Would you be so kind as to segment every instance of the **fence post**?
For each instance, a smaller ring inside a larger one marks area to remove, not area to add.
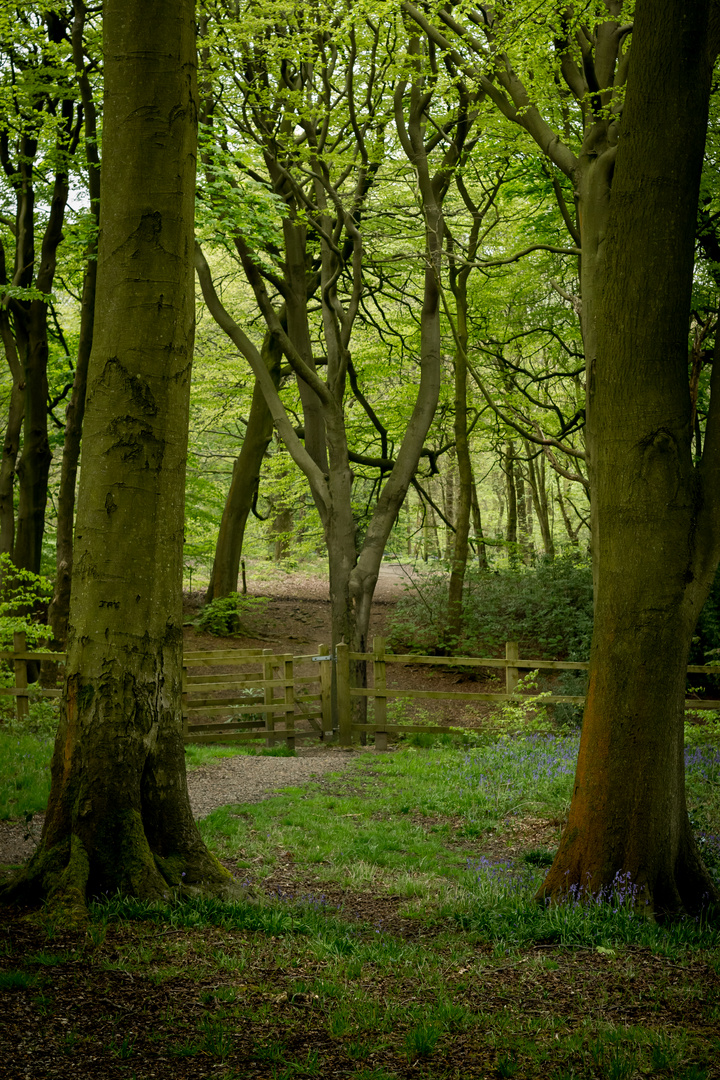
[[[341,643],[336,646],[336,656],[337,706],[338,712],[339,742],[342,747],[352,746],[351,712],[349,649],[348,645]]]
[[[375,747],[376,752],[387,751],[387,733],[386,729],[387,719],[386,672],[385,654],[386,642],[384,637],[376,635],[373,639],[373,678],[375,694],[374,699]]]
[[[332,737],[333,730],[332,713],[332,662],[331,649],[326,644],[319,644],[318,649],[318,656],[328,656],[328,660],[319,661],[319,675],[320,683],[322,724],[322,742],[329,742]]]
[[[268,734],[266,741],[266,746],[271,748],[274,744],[273,736],[275,715],[274,711],[270,710],[265,712],[265,729]],[[273,664],[271,659],[263,659],[263,680],[267,683],[272,681],[273,677]],[[264,705],[271,705],[274,701],[274,690],[271,686],[265,685],[264,690]],[[273,656],[273,650],[266,648],[263,652],[263,657],[268,657]]]
[[[187,665],[183,662],[182,669],[182,681],[181,685],[182,689],[181,700],[182,730],[184,740],[188,737],[189,731],[189,725],[187,685]]]
[[[508,665],[506,667],[506,694],[510,695],[515,694],[519,680],[519,671],[517,667]],[[519,657],[519,647],[517,642],[508,641],[506,644],[506,661],[517,661]]]
[[[286,744],[289,749],[295,749],[295,708],[293,655],[284,655],[283,660],[283,675],[285,683],[284,691]]]
[[[16,713],[19,721],[29,716],[29,702],[27,689],[28,685],[27,672],[27,662],[24,658],[14,660],[15,687],[19,691],[16,697]],[[18,653],[26,653],[26,636],[25,631],[13,633],[13,652]]]

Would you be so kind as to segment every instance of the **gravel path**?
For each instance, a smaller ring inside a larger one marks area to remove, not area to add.
[[[193,813],[197,820],[205,817],[219,806],[234,803],[255,803],[272,796],[278,789],[289,786],[299,786],[316,777],[344,768],[359,752],[337,748],[314,747],[298,750],[295,758],[240,756],[224,759],[218,764],[194,770],[188,774],[188,785]]]
[[[236,803],[255,803],[273,796],[279,789],[290,786],[299,786],[318,776],[343,769],[360,751],[351,751],[333,747],[312,747],[299,749],[295,758],[270,757],[238,755],[188,773],[188,786],[193,813],[197,821],[206,816],[219,806]],[[26,861],[33,853],[40,838],[44,815],[35,815],[29,825],[22,821],[0,821],[0,864],[18,864]]]

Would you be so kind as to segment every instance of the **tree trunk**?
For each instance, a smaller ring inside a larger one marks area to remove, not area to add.
[[[522,561],[528,566],[532,561],[532,546],[530,538],[531,531],[528,520],[530,508],[527,503],[526,494],[526,483],[523,469],[516,457],[514,470],[515,476],[516,498],[518,529],[519,550]]]
[[[58,645],[64,646],[66,642],[73,566],[73,541],[76,486],[83,426],[88,369],[93,336],[97,267],[96,257],[89,252],[89,260],[84,278],[81,321],[77,360],[71,398],[67,408],[60,481],[57,500],[56,574],[53,596],[48,611],[48,622],[53,632],[53,638]]]
[[[16,532],[13,559],[17,567],[40,573],[47,500],[49,472],[52,456],[49,443],[47,406],[48,398],[47,366],[48,360],[47,303],[35,299],[30,303],[27,318],[18,323],[17,338],[20,354],[23,359],[26,386],[22,452],[17,468],[19,491]]]
[[[306,227],[286,217],[283,223],[286,256],[285,267],[287,332],[298,354],[310,370],[315,371],[308,315],[308,239]],[[303,410],[304,445],[309,455],[323,473],[327,473],[328,466],[324,419],[321,400],[311,386],[303,378],[298,378],[297,384]]]
[[[15,471],[25,411],[25,391],[26,387],[23,367],[18,357],[14,338],[12,334],[6,309],[0,310],[0,333],[2,337],[5,353],[12,379],[12,385],[6,430],[3,441],[2,460],[0,464],[0,553],[12,555],[14,547],[15,525],[14,494]]]
[[[463,589],[469,549],[469,535],[473,488],[473,482],[467,428],[467,272],[455,276],[451,271],[451,282],[456,303],[457,333],[458,341],[454,357],[454,431],[458,472],[458,492],[455,522],[454,544],[448,592],[448,606],[447,629],[448,644],[458,642],[462,634],[463,614]]]
[[[683,742],[684,697],[690,636],[711,584],[720,551],[717,528],[720,463],[720,372],[714,371],[704,460],[695,468],[691,455],[691,409],[687,371],[687,338],[693,265],[693,239],[713,61],[707,46],[708,0],[674,0],[659,8],[648,0],[637,0],[631,66],[602,257],[596,352],[589,357],[591,374],[588,397],[594,441],[593,502],[599,531],[596,539],[597,587],[589,683],[575,784],[567,827],[540,896],[561,897],[575,887],[594,894],[626,875],[649,914],[662,915],[695,910],[718,896],[695,846],[686,811]]]
[[[517,499],[515,479],[515,455],[514,444],[512,440],[507,440],[504,457],[504,469],[506,481],[507,519],[505,536],[509,560],[512,566],[517,563],[518,555],[518,520]]]
[[[293,510],[287,507],[278,512],[272,521],[271,530],[271,534],[274,538],[273,549],[273,560],[276,564],[280,563],[289,556],[290,546],[289,535],[292,529],[293,523]]]
[[[104,10],[105,81],[104,150],[95,337],[89,372],[63,712],[53,760],[51,793],[40,846],[13,893],[49,896],[57,903],[81,909],[86,897],[116,890],[141,897],[161,897],[180,885],[222,888],[230,877],[205,847],[193,821],[186,785],[181,714],[183,497],[194,323],[192,246],[197,102],[195,83],[194,4],[191,0],[154,4],[151,12],[142,0],[107,0]]]
[[[569,516],[563,495],[561,477],[556,473],[556,481],[558,501],[566,531],[571,544],[577,548],[579,545],[579,535],[582,523],[580,520],[575,528],[573,526]]]
[[[272,436],[273,426],[272,417],[261,388],[256,379],[249,417],[241,450],[234,464],[231,484],[224,509],[217,541],[211,576],[205,598],[205,603],[236,593],[245,530],[248,517],[258,490],[261,466]],[[263,344],[262,357],[276,387],[279,382],[282,353],[276,339],[267,333]]]
[[[48,620],[55,640],[60,646],[65,646],[69,613],[73,558],[73,538],[76,488],[85,405],[88,369],[93,339],[97,274],[97,236],[90,240],[85,254],[87,260],[83,284],[80,330],[76,366],[71,396],[67,409],[57,506],[56,573],[53,597],[48,612]],[[74,0],[75,17],[72,30],[73,59],[77,71],[83,109],[90,209],[95,226],[99,226],[100,200],[100,165],[97,141],[97,118],[91,83],[85,69],[84,28],[87,11],[82,0]]]
[[[481,514],[475,481],[471,472],[471,505],[475,542],[477,546],[478,562],[478,567],[480,571],[485,571],[489,569],[486,545],[483,528]]]
[[[545,485],[545,463],[542,455],[534,459],[530,445],[527,441],[525,446],[528,457],[528,474],[533,503],[540,528],[544,552],[547,558],[553,559],[555,554],[553,537],[548,508],[547,493]]]
[[[443,511],[446,519],[453,527],[455,526],[456,512],[455,469],[454,455],[452,451],[448,451],[446,467],[442,478]],[[455,533],[446,524],[444,532],[443,558],[447,561],[452,561],[455,542]]]

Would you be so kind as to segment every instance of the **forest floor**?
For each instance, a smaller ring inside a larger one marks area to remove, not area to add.
[[[241,755],[230,748],[197,748],[215,754],[188,775],[202,837],[245,891],[235,904],[198,900],[150,906],[110,897],[92,907],[87,929],[73,930],[47,913],[0,910],[0,1080],[466,1080],[638,1080],[643,1077],[713,1080],[720,1077],[720,929],[691,919],[663,928],[649,922],[626,901],[544,908],[532,900],[558,842],[572,787],[578,735],[497,738],[486,706],[439,702],[431,721],[486,727],[481,739],[431,747],[406,742],[389,753],[314,745],[282,758],[284,748]],[[330,639],[326,580],[309,572],[248,580],[248,593],[267,601],[248,615],[245,635],[222,639],[186,625],[185,650],[260,647],[304,654]],[[707,745],[689,772],[689,808],[701,840],[720,836],[720,748]],[[497,691],[499,680],[418,665],[396,666],[396,686]],[[394,566],[379,581],[370,634],[382,634],[408,575]],[[186,598],[188,624],[198,611],[198,594]]]
[[[664,932],[626,905],[569,905],[562,910],[543,909],[531,899],[557,842],[557,746],[547,784],[547,749],[538,747],[525,767],[522,740],[507,740],[498,759],[492,746],[475,752],[402,748],[391,754],[357,753],[337,759],[338,770],[262,800],[221,808],[201,822],[202,836],[248,890],[244,899],[229,904],[203,900],[150,905],[109,897],[94,906],[87,930],[74,930],[46,913],[0,912],[0,1079],[5,1080],[432,1080],[581,1080],[636,1080],[646,1077],[712,1080],[720,1076],[720,947],[718,931],[689,921]],[[468,774],[491,784],[482,821],[475,816],[484,795]],[[560,799],[568,797],[571,775],[566,775]]]

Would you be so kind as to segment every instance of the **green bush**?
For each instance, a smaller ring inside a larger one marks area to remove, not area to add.
[[[8,554],[2,553],[0,559],[0,649],[12,649],[14,632],[25,632],[28,648],[45,645],[52,636],[50,628],[38,618],[38,614],[43,614],[52,595],[52,582],[47,578],[16,567]]]
[[[521,655],[586,660],[589,654],[593,615],[592,572],[588,562],[573,554],[539,562],[536,566],[468,574],[465,587],[463,632],[456,650],[458,654],[488,655],[498,653],[506,640],[518,640]],[[448,581],[446,573],[438,573],[406,592],[391,621],[389,636],[393,649],[434,653],[444,639]]]
[[[204,606],[193,621],[193,626],[202,631],[217,636],[230,636],[246,629],[244,619],[248,616],[255,614],[262,614],[267,604],[266,598],[249,597],[238,593],[214,600]]]

